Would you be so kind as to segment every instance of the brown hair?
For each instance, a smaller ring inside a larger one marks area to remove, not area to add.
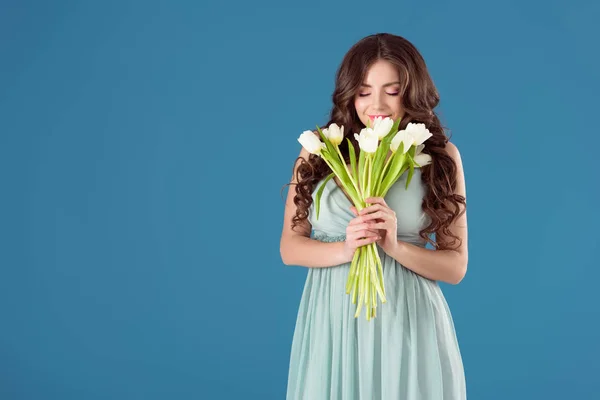
[[[357,114],[354,104],[355,97],[369,67],[379,60],[386,60],[397,68],[402,84],[400,96],[405,114],[400,123],[399,130],[404,129],[409,122],[424,123],[433,136],[426,141],[423,152],[432,156],[432,163],[422,167],[421,179],[426,185],[427,192],[423,200],[422,209],[430,218],[430,224],[418,234],[437,249],[446,249],[455,244],[458,237],[449,231],[449,225],[465,211],[460,209],[460,204],[466,205],[465,197],[454,193],[456,186],[456,165],[445,149],[448,139],[438,117],[433,110],[439,103],[439,95],[429,74],[424,60],[414,45],[402,37],[385,33],[380,33],[365,37],[352,46],[344,57],[336,75],[335,89],[332,96],[333,104],[329,121],[322,127],[326,127],[333,123],[344,126],[344,139],[339,149],[349,164],[349,153],[346,138],[350,138],[357,155],[360,150],[352,134],[360,131],[364,127]],[[300,156],[294,164],[294,169],[300,159],[297,173],[294,202],[297,208],[296,213],[292,220],[292,229],[308,217],[308,210],[313,200],[312,193],[316,184],[332,171],[320,156],[310,154],[308,162]],[[429,233],[441,232],[447,237],[454,238],[450,241],[442,241],[436,234],[436,241],[429,239]]]

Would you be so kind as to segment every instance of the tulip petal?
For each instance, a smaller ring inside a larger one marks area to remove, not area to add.
[[[431,163],[432,162],[432,158],[430,155],[425,153],[420,153],[422,154],[417,154],[414,158],[415,163],[420,167],[422,167]]]

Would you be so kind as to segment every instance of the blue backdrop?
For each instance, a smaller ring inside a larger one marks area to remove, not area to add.
[[[596,19],[600,6],[594,1],[415,2],[382,1],[373,7],[357,1],[250,2],[66,1],[4,1],[0,5],[0,201],[2,250],[0,254],[0,399],[284,399],[294,323],[307,269],[283,265],[279,252],[286,184],[299,151],[298,134],[328,120],[335,70],[351,45],[367,34],[389,32],[405,36],[422,51],[442,98],[438,111],[462,155],[467,182],[470,258],[467,276],[459,286],[442,285],[454,317],[465,365],[469,399],[600,399],[597,381],[600,330],[597,294],[599,205],[597,103],[599,85]]]

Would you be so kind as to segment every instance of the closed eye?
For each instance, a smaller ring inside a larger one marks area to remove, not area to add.
[[[398,96],[399,94],[399,92],[395,92],[397,93],[387,93],[388,95],[393,96]],[[359,94],[359,97],[365,97],[371,94]]]

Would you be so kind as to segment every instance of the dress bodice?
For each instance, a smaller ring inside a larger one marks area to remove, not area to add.
[[[419,231],[429,224],[430,218],[422,209],[423,198],[426,193],[426,187],[421,180],[421,172],[420,168],[415,168],[414,173],[409,186],[406,189],[406,182],[408,175],[408,170],[394,183],[384,198],[388,206],[396,212],[397,222],[397,239],[424,246],[427,242],[419,236]],[[326,184],[321,196],[319,218],[316,218],[316,208],[314,196],[324,179],[318,182],[313,191],[313,202],[309,209],[308,219],[316,235],[334,237],[344,237],[348,223],[355,217],[350,208],[353,204],[346,196],[344,192],[332,178]]]

